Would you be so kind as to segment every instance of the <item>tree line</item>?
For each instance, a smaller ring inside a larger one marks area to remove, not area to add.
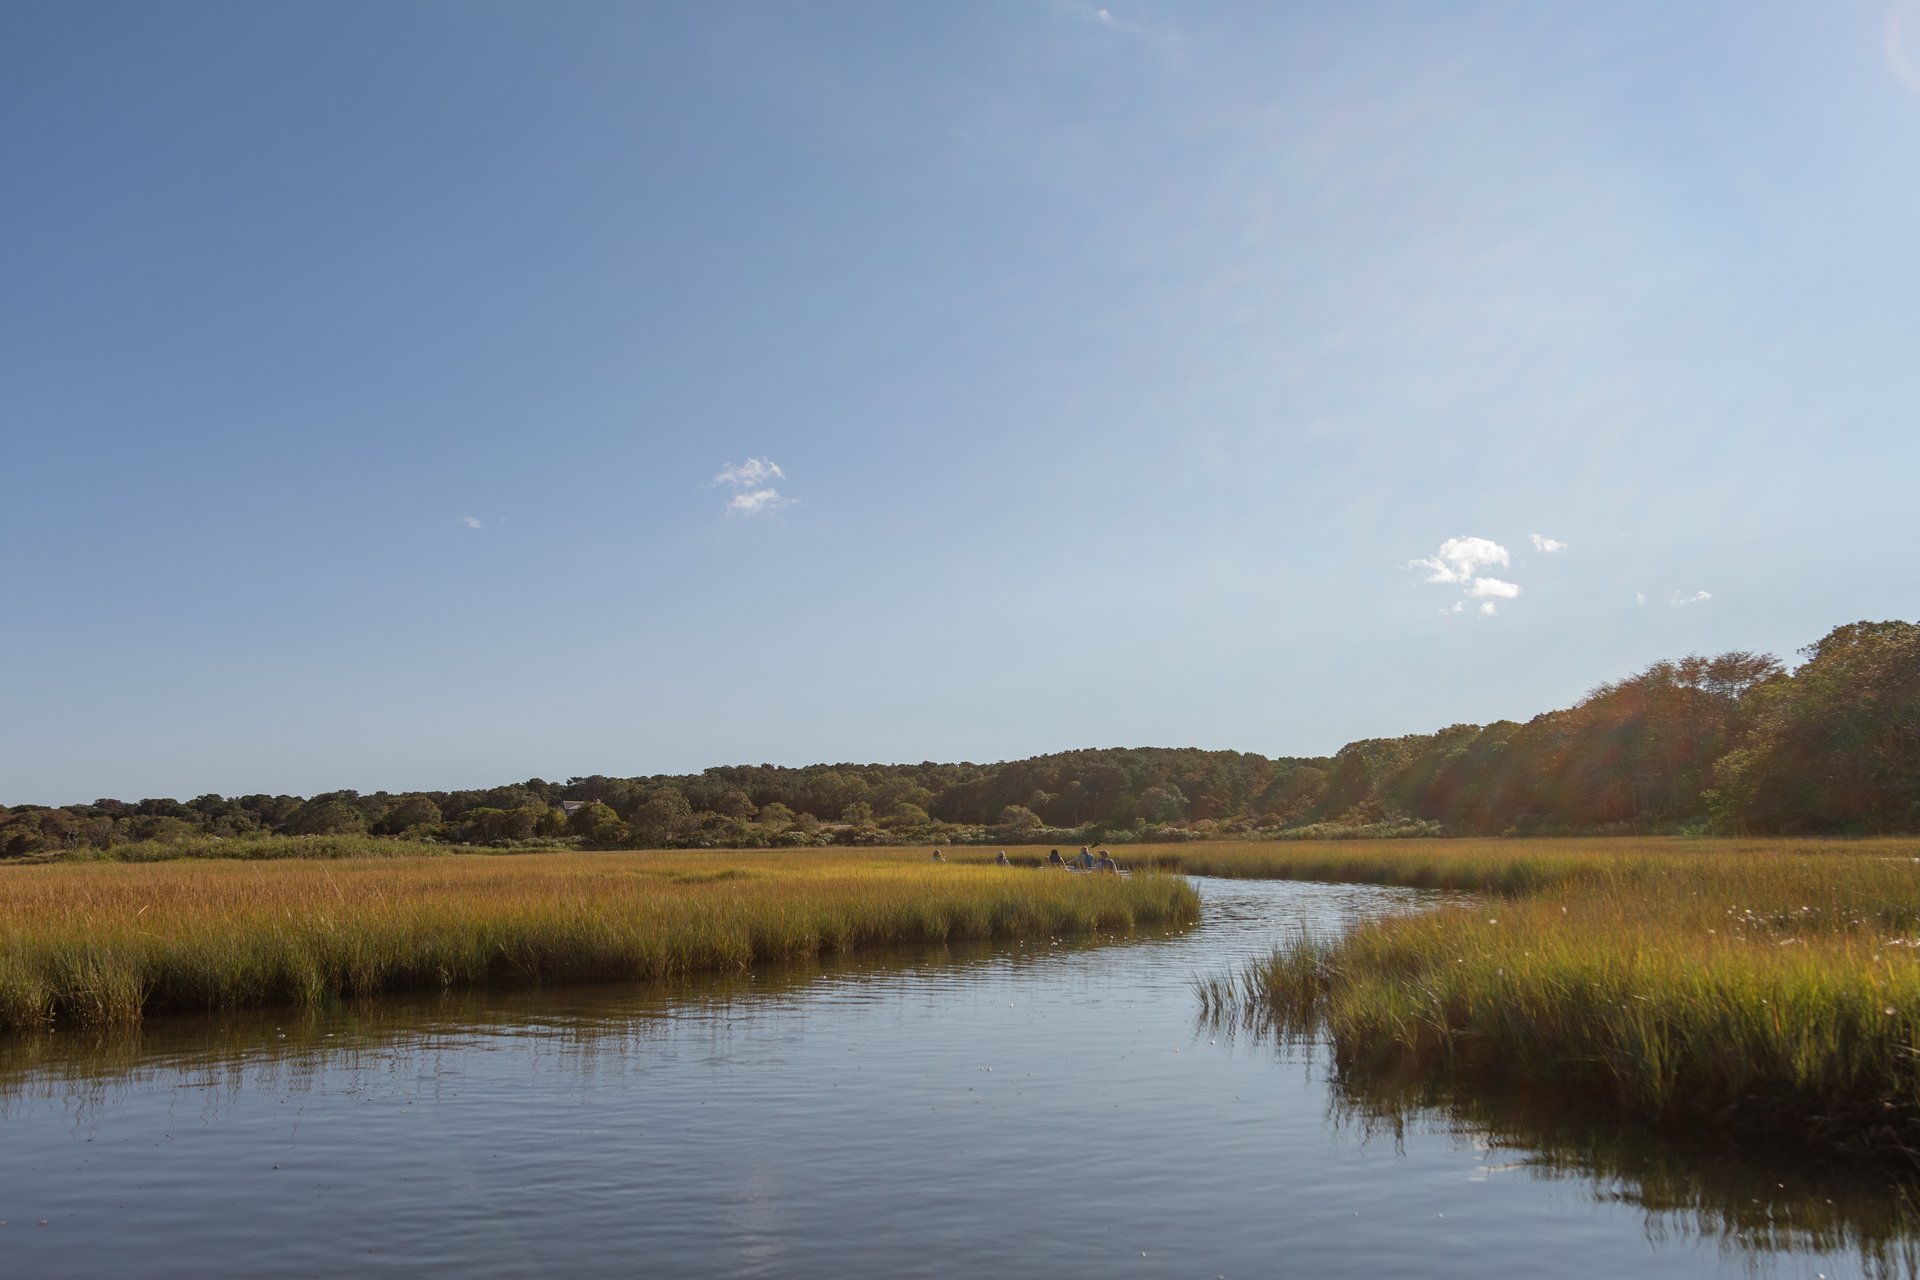
[[[1805,650],[1793,671],[1771,655],[1737,652],[1664,661],[1594,689],[1576,705],[1519,722],[1451,726],[1434,733],[1354,741],[1330,757],[1267,757],[1250,753],[1159,748],[1080,750],[993,764],[725,766],[688,776],[535,778],[484,790],[222,796],[0,808],[0,857],[148,841],[287,835],[370,835],[494,847],[749,847],[980,841],[1064,842],[1382,835],[1610,834],[1679,832],[1860,834],[1920,831],[1920,624],[1894,621],[1842,625]]]

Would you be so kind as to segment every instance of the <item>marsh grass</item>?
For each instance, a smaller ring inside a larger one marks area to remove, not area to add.
[[[1297,1036],[1323,1024],[1338,1072],[1353,1079],[1497,1080],[1599,1099],[1668,1126],[1744,1132],[1829,1151],[1866,1152],[1920,1162],[1920,842],[1489,842],[1421,857],[1399,847],[1341,851],[1343,879],[1480,889],[1480,902],[1367,923],[1337,941],[1297,936],[1245,973],[1216,979],[1202,993],[1203,1006]]]
[[[1556,886],[1630,879],[1677,862],[1696,867],[1742,866],[1755,857],[1767,860],[1786,855],[1819,859],[1920,858],[1920,838],[1832,839],[1766,838],[1586,837],[1557,839],[1400,839],[1376,841],[1205,842],[1121,847],[1123,865],[1191,874],[1246,879],[1293,879],[1467,891],[1513,897]]]
[[[1121,933],[1137,925],[1197,919],[1198,896],[1179,878],[1048,875],[1009,869],[923,864],[917,852],[862,851],[858,854],[800,851],[559,854],[305,861],[58,864],[0,869],[0,1031],[63,1025],[129,1028],[153,1011],[299,1005],[399,989],[452,988],[494,982],[660,979],[884,944],[1023,936]]]
[[[233,837],[195,836],[180,840],[158,841],[136,841],[99,848],[85,846],[27,855],[15,861],[27,863],[63,862],[72,863],[120,862],[135,863],[214,859],[249,860],[378,858],[441,856],[477,850],[427,841],[363,835],[324,835],[304,836],[265,834]]]

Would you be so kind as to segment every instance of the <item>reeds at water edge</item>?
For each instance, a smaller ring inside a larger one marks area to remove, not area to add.
[[[892,943],[1113,932],[1198,918],[1198,896],[1177,876],[1067,876],[1024,869],[922,864],[912,851],[742,853],[701,851],[240,862],[51,865],[0,869],[0,1032],[66,1024],[129,1028],[154,1011],[315,1004],[335,997],[491,982],[655,979]]]
[[[1417,1077],[1454,1086],[1485,1080],[1563,1090],[1668,1126],[1757,1136],[1828,1152],[1863,1153],[1920,1166],[1920,842],[1642,842],[1640,848],[1592,848],[1581,842],[1510,842],[1499,848],[1462,849],[1451,865],[1391,848],[1344,850],[1353,878],[1480,888],[1480,901],[1366,923],[1339,940],[1296,936],[1246,972],[1201,982],[1202,1006],[1285,1033],[1323,1032],[1342,1075]]]

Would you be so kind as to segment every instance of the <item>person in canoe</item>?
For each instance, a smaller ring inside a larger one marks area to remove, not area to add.
[[[1075,860],[1083,870],[1092,870],[1096,863],[1096,858],[1087,847],[1083,846]]]
[[[940,850],[936,848],[932,852],[930,859],[933,862],[944,862],[945,860]]]
[[[1109,851],[1102,849],[1095,870],[1106,872],[1118,872],[1119,868]]]
[[[1002,850],[997,853],[995,861],[995,865],[1002,866],[1010,866],[1012,865],[1006,852]]]
[[[1047,859],[1049,867],[1058,867],[1063,868],[1067,865],[1059,850],[1056,848],[1050,851]]]

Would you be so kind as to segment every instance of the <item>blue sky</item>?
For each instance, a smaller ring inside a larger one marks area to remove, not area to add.
[[[988,0],[964,4],[238,4],[9,6],[0,17],[0,581],[0,801],[482,785],[526,777],[690,771],[715,763],[1009,758],[1077,746],[1170,744],[1317,755],[1354,738],[1536,714],[1660,657],[1747,647],[1787,654],[1843,621],[1914,616],[1920,595],[1920,2],[1207,4]]]

